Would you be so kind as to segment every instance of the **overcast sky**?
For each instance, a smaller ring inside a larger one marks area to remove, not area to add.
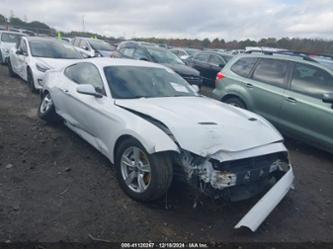
[[[333,39],[333,0],[210,0],[92,0],[88,1],[78,0],[0,0],[0,12],[8,17],[11,10],[16,17],[23,19],[25,15],[28,21],[39,20],[57,29],[67,31],[75,30],[83,31],[82,19],[84,15],[85,25],[85,31],[90,31],[116,37],[123,36],[127,38],[136,37],[194,38],[201,39],[207,37],[211,39],[216,37],[228,40],[249,38],[258,39],[265,37],[303,37]]]

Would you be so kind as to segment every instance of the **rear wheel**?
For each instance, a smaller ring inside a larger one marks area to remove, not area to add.
[[[50,93],[45,93],[41,99],[41,102],[38,110],[38,114],[40,118],[48,122],[53,123],[59,122],[61,119],[57,114],[55,111],[54,103],[53,102]]]
[[[28,86],[32,93],[35,93],[37,91],[34,84],[34,80],[32,72],[30,68],[28,68],[27,71],[27,82]]]
[[[223,102],[234,106],[237,107],[244,109],[246,109],[246,105],[245,104],[240,98],[236,97],[228,97],[230,98],[225,98],[227,99],[223,100]]]
[[[126,139],[118,146],[116,154],[116,161],[115,163],[117,178],[121,187],[128,196],[135,200],[144,202],[151,201],[158,199],[165,195],[168,190],[173,178],[173,171],[171,161],[168,155],[163,153],[149,154],[137,140],[133,139]]]

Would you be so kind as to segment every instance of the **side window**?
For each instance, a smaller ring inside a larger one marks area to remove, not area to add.
[[[184,51],[180,50],[178,52],[178,56],[186,56],[186,53]]]
[[[75,46],[79,47],[80,40],[79,39],[75,39],[74,44]]]
[[[288,62],[282,60],[268,59],[261,59],[258,64],[253,74],[253,79],[275,85],[279,86],[283,86],[287,85],[285,80],[287,75],[288,66]]]
[[[26,41],[23,39],[22,38],[19,44],[18,49],[22,51],[23,53],[28,54],[28,51]]]
[[[93,64],[85,62],[80,63],[76,64],[70,66],[65,69],[65,75],[74,82],[78,84],[90,84],[94,86],[97,92],[98,92],[105,95],[105,91],[103,81],[98,70]]]
[[[211,64],[217,65],[224,64],[224,60],[223,62],[222,60],[219,56],[215,55],[210,55],[209,62]]]
[[[79,47],[82,49],[83,49],[87,50],[85,49],[89,48],[88,43],[86,41],[82,40],[81,39]]]
[[[145,52],[142,48],[136,48],[133,54],[133,58],[138,59],[147,59],[147,56]]]
[[[254,66],[257,61],[257,58],[250,57],[248,58],[241,58],[235,63],[231,66],[231,71],[232,71],[237,74],[244,77],[248,77]]]
[[[178,56],[179,55],[179,51],[177,50],[171,50],[171,52]]]
[[[194,58],[196,60],[203,62],[208,62],[209,56],[209,54],[205,53],[201,53],[197,54]]]
[[[125,56],[129,57],[133,57],[134,49],[135,48],[124,48],[123,53]]]
[[[333,92],[333,78],[331,74],[322,69],[318,68],[314,66],[308,65],[301,63],[295,63],[295,66],[291,83],[291,89],[298,92],[321,99],[324,93]]]

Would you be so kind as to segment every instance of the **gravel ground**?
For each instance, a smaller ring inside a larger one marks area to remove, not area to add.
[[[37,118],[36,109],[39,103],[38,95],[31,94],[23,81],[16,78],[9,78],[6,66],[0,66],[0,241],[36,241],[51,242],[58,241],[89,242],[91,236],[112,241],[171,241],[206,241],[275,242],[288,241],[295,242],[314,241],[333,242],[333,156],[327,153],[289,139],[287,144],[296,175],[295,190],[290,192],[263,224],[255,234],[246,230],[234,231],[233,227],[257,200],[252,200],[229,204],[217,202],[204,198],[198,208],[193,208],[194,196],[186,186],[179,184],[172,187],[167,199],[150,204],[142,204],[131,200],[121,191],[116,181],[112,166],[105,157],[72,132],[62,125],[50,126]],[[205,94],[209,94],[210,89],[203,89]]]

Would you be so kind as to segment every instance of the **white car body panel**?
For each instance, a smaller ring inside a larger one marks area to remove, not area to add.
[[[114,163],[114,154],[117,141],[123,136],[131,136],[137,139],[150,154],[157,152],[172,151],[181,155],[190,152],[204,158],[203,166],[210,175],[205,178],[209,182],[209,176],[216,176],[217,170],[213,169],[209,159],[214,158],[221,162],[258,156],[280,152],[287,153],[281,136],[275,128],[263,118],[253,113],[230,106],[208,98],[198,96],[194,97],[174,97],[130,99],[113,99],[103,71],[104,66],[131,66],[163,68],[168,71],[173,72],[164,66],[147,62],[136,60],[101,58],[87,59],[83,62],[94,64],[98,69],[104,84],[106,95],[100,98],[79,93],[76,90],[78,85],[64,75],[64,69],[52,70],[47,73],[43,91],[48,91],[51,95],[57,113],[64,118],[67,126],[82,137],[105,155]],[[289,169],[266,194],[235,227],[247,226],[254,232],[286,194],[291,187],[294,175],[290,164]],[[163,123],[171,132],[175,140],[159,127],[142,117],[138,113],[146,115]],[[279,163],[272,165],[279,168]],[[221,186],[217,189],[222,189],[227,185]]]
[[[293,186],[294,174],[291,166],[289,170],[261,199],[260,199],[242,219],[238,222],[234,228],[237,229],[243,227],[248,227],[251,231],[255,232],[257,229],[272,211],[280,202],[285,196],[288,192]]]

